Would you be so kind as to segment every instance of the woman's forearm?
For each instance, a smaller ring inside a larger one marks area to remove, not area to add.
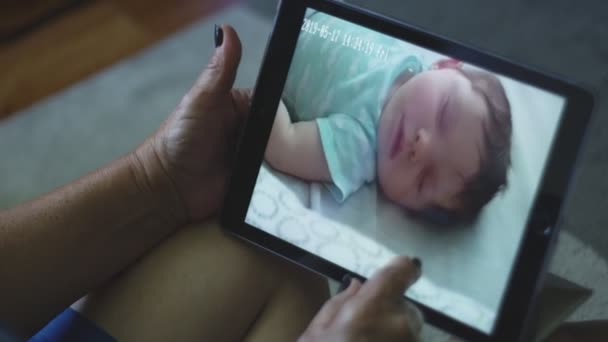
[[[186,221],[203,220],[216,212],[223,196],[237,129],[246,116],[250,104],[249,93],[232,89],[241,55],[241,45],[234,29],[228,26],[217,27],[216,47],[212,58],[190,91],[184,96],[176,109],[156,132],[133,153],[73,183],[39,199],[10,210],[0,211],[0,321],[23,335],[30,335],[61,310],[83,295],[107,281]]]
[[[0,319],[19,333],[29,336],[65,307],[112,277],[173,231],[185,220],[185,214],[178,195],[157,164],[148,162],[154,159],[154,151],[145,144],[135,152],[73,183],[35,200],[12,209],[0,212]]]

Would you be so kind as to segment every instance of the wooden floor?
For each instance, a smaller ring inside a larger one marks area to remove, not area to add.
[[[30,31],[0,43],[0,120],[118,61],[184,27],[208,15],[230,2],[225,0],[101,0],[97,1],[86,1],[44,22]],[[19,26],[20,20],[24,23],[40,12],[40,8],[33,5],[24,11],[24,5],[6,9],[4,3],[0,8],[0,22],[5,23],[0,27],[4,36],[5,31]],[[47,8],[56,0],[37,1],[29,0],[36,4],[44,3]]]

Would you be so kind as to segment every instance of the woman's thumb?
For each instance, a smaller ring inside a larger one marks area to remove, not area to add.
[[[196,97],[207,94],[212,95],[226,94],[233,87],[241,57],[241,43],[237,34],[233,28],[227,25],[219,26],[215,26],[214,39],[216,47],[215,51],[208,64],[198,78],[191,92]]]

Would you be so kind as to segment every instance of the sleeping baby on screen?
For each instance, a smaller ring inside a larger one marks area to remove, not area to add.
[[[316,13],[308,20],[336,32],[333,40],[310,29],[301,33],[264,157],[273,168],[304,180],[324,182],[335,199],[341,203],[366,183],[376,181],[385,197],[411,213],[443,223],[473,219],[488,202],[506,185],[509,165],[512,127],[509,103],[500,81],[488,72],[466,68],[458,61],[446,59],[437,61],[425,70],[420,59],[391,38],[322,13]]]

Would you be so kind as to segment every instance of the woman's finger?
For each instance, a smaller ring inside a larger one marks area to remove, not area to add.
[[[203,105],[209,96],[215,96],[218,94],[226,94],[232,89],[241,57],[242,49],[240,40],[236,32],[231,26],[225,25],[219,27],[222,33],[222,37],[221,45],[216,48],[213,55],[205,68],[199,76],[190,92],[194,102]]]
[[[326,327],[330,324],[347,301],[357,294],[361,286],[361,282],[356,279],[352,279],[348,287],[343,291],[339,293],[326,302],[319,312],[314,318],[311,323],[310,326]]]
[[[359,294],[367,300],[375,301],[381,299],[394,298],[398,298],[402,297],[406,289],[410,286],[420,277],[421,271],[419,266],[420,262],[415,262],[411,258],[404,256],[398,256],[392,260],[389,264],[376,272],[362,287]]]
[[[422,313],[418,307],[409,301],[404,299],[403,302],[403,307],[406,317],[407,315],[409,325],[413,332],[415,336],[419,336],[422,330],[424,322],[424,317]]]
[[[246,117],[249,112],[251,100],[251,89],[231,89],[232,102],[233,106],[238,116],[238,120],[242,120]]]
[[[386,323],[385,333],[393,338],[387,340],[401,341],[416,342],[420,340],[423,323],[422,314],[415,305],[404,299],[394,306],[395,310],[390,312],[384,320]]]

